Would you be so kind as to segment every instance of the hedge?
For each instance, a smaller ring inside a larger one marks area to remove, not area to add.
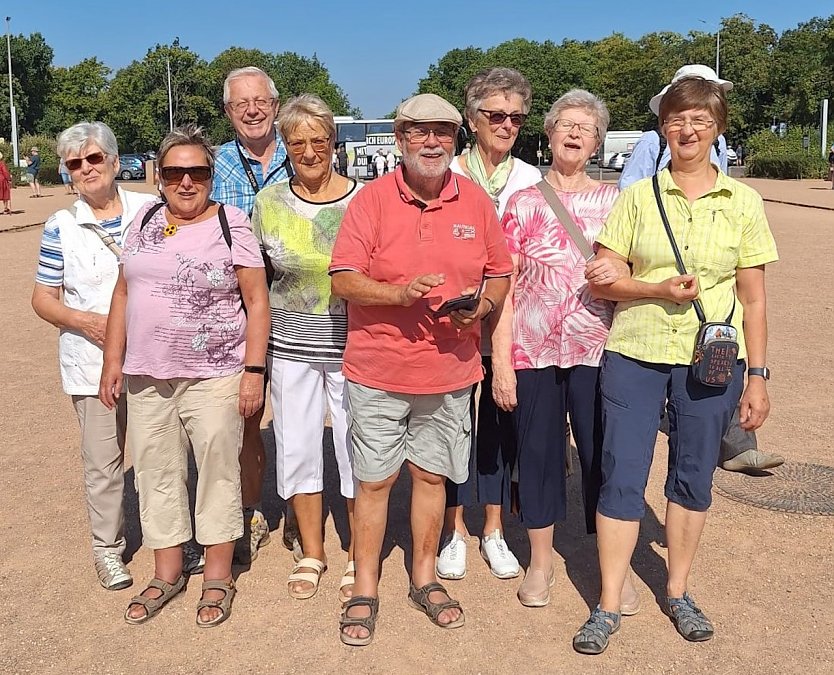
[[[747,166],[747,176],[753,177],[783,179],[812,179],[825,178],[828,174],[828,163],[817,155],[802,152],[798,153],[794,152],[789,154],[777,153],[758,153],[748,159]]]

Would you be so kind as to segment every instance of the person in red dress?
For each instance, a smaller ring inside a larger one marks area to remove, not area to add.
[[[4,161],[2,153],[0,153],[0,198],[3,202],[4,209],[2,214],[11,214],[11,186],[12,184],[10,171]]]

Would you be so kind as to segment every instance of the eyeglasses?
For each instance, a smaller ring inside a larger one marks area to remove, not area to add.
[[[319,153],[323,152],[329,149],[332,136],[328,136],[325,138],[316,138],[303,140],[289,141],[286,145],[290,152],[294,155],[303,155],[308,144],[311,146],[314,152]]]
[[[94,152],[82,158],[76,158],[65,160],[65,164],[68,169],[74,171],[80,169],[84,161],[91,165],[98,165],[103,163],[107,156],[105,153],[99,152]]]
[[[205,182],[211,179],[212,175],[212,170],[210,166],[194,166],[188,167],[170,166],[160,167],[160,177],[167,183],[180,183],[186,174],[190,176],[191,180],[195,182]]]
[[[413,127],[408,129],[403,130],[403,133],[410,142],[418,144],[426,142],[432,133],[439,143],[449,143],[453,141],[455,137],[456,131],[446,128],[433,128]]]
[[[274,104],[276,98],[270,98],[266,99],[260,98],[250,100],[242,100],[231,102],[226,104],[230,109],[239,114],[246,112],[251,104],[254,104],[259,111],[264,112],[270,109]]]
[[[682,131],[688,123],[694,131],[699,132],[704,131],[710,128],[716,123],[713,119],[701,118],[688,119],[680,117],[674,117],[664,121],[667,131],[677,132]]]
[[[520,113],[506,113],[502,111],[495,111],[483,109],[479,109],[477,110],[487,116],[491,125],[502,125],[506,119],[510,117],[511,124],[516,127],[522,126],[525,122],[528,116],[528,115]]]
[[[587,137],[596,137],[600,134],[595,124],[579,123],[575,122],[569,119],[557,119],[554,125],[554,131],[569,133],[576,127],[578,127],[581,135]]]

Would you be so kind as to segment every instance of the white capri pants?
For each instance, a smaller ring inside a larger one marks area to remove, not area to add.
[[[268,359],[274,434],[276,445],[276,481],[278,494],[285,500],[295,495],[322,492],[324,467],[323,437],[326,414],[330,413],[335,453],[340,479],[340,492],[346,498],[354,498],[355,494],[350,437],[350,417],[346,392],[346,383],[340,363],[320,363],[298,362],[271,356]]]

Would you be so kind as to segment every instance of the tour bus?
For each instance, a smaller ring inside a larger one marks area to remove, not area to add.
[[[371,157],[381,148],[386,155],[389,150],[393,151],[399,161],[400,153],[395,144],[394,125],[393,119],[358,119],[348,116],[336,116],[335,121],[337,129],[337,145],[345,144],[348,160],[348,176],[362,180],[372,179],[374,175]]]

